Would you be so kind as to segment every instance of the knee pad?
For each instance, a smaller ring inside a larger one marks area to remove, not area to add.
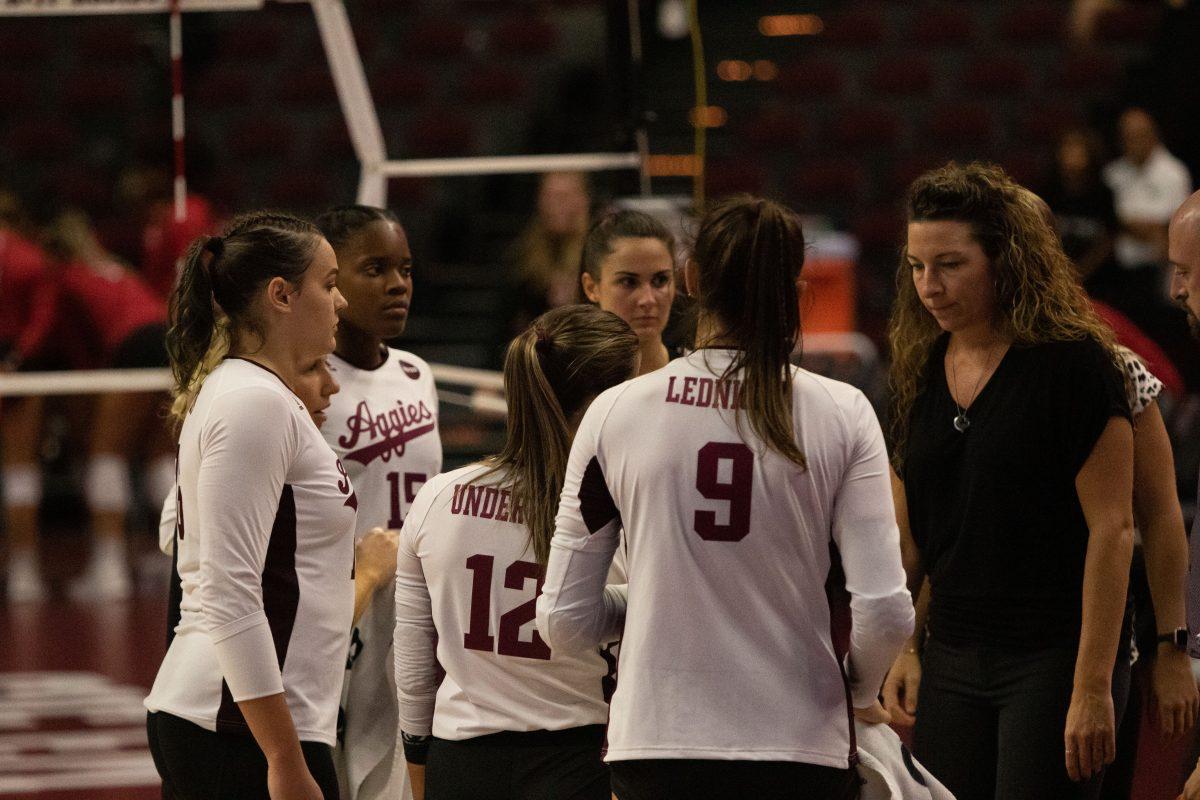
[[[16,464],[3,467],[2,473],[4,502],[12,507],[40,507],[42,496],[42,475],[40,467],[35,464]]]
[[[155,458],[147,464],[145,478],[145,489],[155,508],[168,494],[172,494],[176,477],[174,456],[162,455]]]
[[[128,464],[123,457],[105,454],[92,457],[88,466],[84,483],[85,496],[89,506],[93,511],[114,512],[127,512],[130,502],[130,494]]]

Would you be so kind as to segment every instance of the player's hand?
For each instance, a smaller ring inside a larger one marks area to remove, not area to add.
[[[853,713],[856,719],[867,724],[888,724],[892,721],[892,717],[884,708],[877,699],[872,705],[864,708],[857,708],[853,709]]]
[[[904,651],[898,657],[889,671],[882,688],[883,705],[897,723],[908,726],[914,725],[922,673],[919,654]]]
[[[1182,793],[1178,796],[1177,800],[1200,800],[1200,763],[1198,763],[1187,780]]]
[[[1191,669],[1189,655],[1173,649],[1160,648],[1153,664],[1152,679],[1152,691],[1155,699],[1161,733],[1164,737],[1171,738],[1182,736],[1195,725],[1200,707],[1200,698]]]
[[[355,568],[372,587],[378,588],[394,577],[396,569],[399,531],[377,527],[372,529],[355,544]]]
[[[1077,688],[1073,691],[1064,734],[1064,753],[1067,772],[1072,781],[1083,781],[1091,777],[1115,759],[1115,715],[1111,691],[1090,691]]]
[[[302,758],[297,759],[281,759],[268,762],[268,789],[271,800],[324,800],[323,792],[313,778]]]

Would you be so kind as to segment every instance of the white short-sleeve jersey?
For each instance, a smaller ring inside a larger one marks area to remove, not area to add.
[[[605,722],[608,712],[605,690],[612,669],[598,645],[552,652],[538,632],[534,617],[541,578],[520,508],[514,506],[503,475],[486,475],[486,467],[474,465],[437,476],[421,490],[401,535],[396,582],[396,665],[401,727],[407,733],[459,740],[505,731],[560,730]],[[439,665],[446,673],[439,685]]]
[[[763,444],[739,410],[741,385],[736,374],[722,381],[732,351],[705,349],[602,393],[587,411],[574,440],[537,620],[551,648],[584,646],[602,636],[624,612],[619,674],[608,731],[608,760],[663,758],[783,760],[846,768],[853,752],[849,694],[857,707],[873,703],[885,673],[913,626],[913,611],[902,567],[884,443],[876,416],[864,396],[854,388],[795,368],[792,401],[794,429],[809,466],[803,470]],[[831,616],[825,588],[831,565],[831,544],[840,551],[854,615],[846,681],[831,639]],[[627,548],[627,603],[624,609],[604,584],[622,524]]]
[[[334,744],[342,673],[353,608],[353,535],[357,499],[345,471],[320,434],[302,403],[275,374],[251,361],[231,358],[219,365],[206,380],[180,432],[175,546],[182,589],[181,619],[145,705],[150,710],[171,713],[215,732],[249,733],[237,702],[284,692],[300,740]]]
[[[435,383],[428,364],[413,354],[389,348],[380,367],[361,369],[332,354],[327,361],[341,388],[333,397],[321,432],[347,469],[359,498],[357,538],[374,527],[400,528],[421,485],[442,470],[442,449],[438,429],[438,403]],[[394,588],[390,582],[376,592],[354,630],[348,654],[342,703],[345,727],[337,760],[350,800],[372,800],[376,797],[409,797],[403,768],[391,775],[397,747],[396,691],[393,671]]]

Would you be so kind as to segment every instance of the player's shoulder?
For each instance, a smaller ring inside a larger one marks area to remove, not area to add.
[[[416,502],[424,504],[429,508],[436,506],[442,496],[452,487],[463,484],[477,481],[487,473],[487,467],[479,463],[474,463],[465,466],[437,474],[429,479],[421,488],[418,493]]]
[[[267,368],[245,359],[227,357],[208,377],[201,392],[210,396],[210,403],[215,410],[232,410],[243,411],[249,414],[261,414],[260,424],[269,424],[290,418],[294,414],[307,414],[303,403],[278,376]]]
[[[840,423],[843,430],[853,431],[862,430],[862,425],[869,420],[876,419],[875,412],[869,401],[861,390],[850,384],[810,372],[801,368],[796,368],[793,373],[793,401],[796,415],[801,418],[820,419],[824,427],[832,423]]]

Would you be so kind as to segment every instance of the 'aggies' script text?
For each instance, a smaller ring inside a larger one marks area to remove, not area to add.
[[[519,505],[514,502],[508,489],[470,484],[456,484],[453,488],[453,493],[450,510],[452,514],[470,516],[520,524],[524,523],[523,514]]]
[[[709,407],[723,409],[740,409],[741,381],[737,380],[727,381],[705,377],[686,376],[681,380],[681,386],[677,386],[677,377],[673,376],[669,378],[665,402],[702,407]]]
[[[394,408],[377,415],[372,412],[365,400],[358,404],[353,416],[347,420],[348,434],[339,437],[338,444],[347,449],[346,458],[365,465],[380,457],[386,462],[394,455],[403,457],[408,441],[433,431],[436,425],[433,414],[423,401],[413,404],[407,404],[397,401]],[[365,446],[355,450],[361,436],[367,439]]]

